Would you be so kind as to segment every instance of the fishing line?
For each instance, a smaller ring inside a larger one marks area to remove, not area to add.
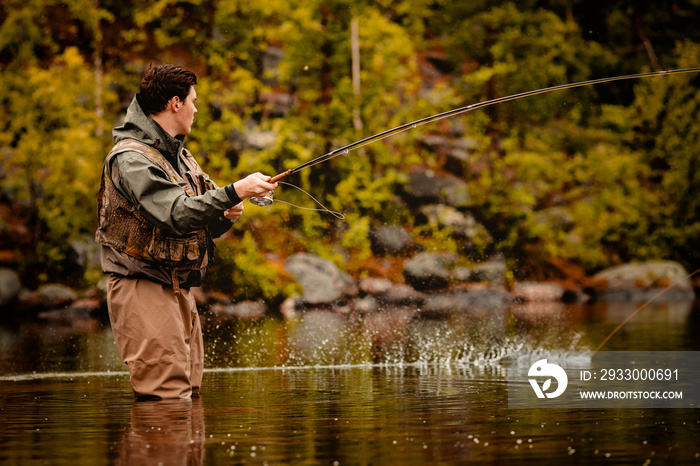
[[[700,268],[692,273],[685,276],[673,283],[669,285],[639,307],[616,327],[598,346],[593,352],[592,356],[600,350],[625,324],[659,297],[679,284],[700,272]]]
[[[393,128],[354,142],[271,177],[269,181],[275,183],[286,177],[303,169],[308,168],[333,159],[341,155],[346,155],[352,150],[361,148],[373,143],[418,127],[423,125],[466,113],[481,108],[531,96],[543,94],[559,90],[570,89],[586,86],[617,81],[695,72],[700,72],[700,68],[687,68],[685,69],[668,70],[610,77],[565,84],[523,92],[469,105],[433,115],[408,123]],[[258,206],[267,206],[273,204],[272,191],[268,195],[251,197],[250,202]],[[337,214],[329,210],[309,194],[302,190],[317,203],[322,207],[321,211],[326,211],[339,218]],[[301,189],[291,184],[294,188]]]
[[[700,72],[700,68],[690,68],[659,71],[595,79],[543,88],[519,93],[469,105],[440,113],[398,126],[352,143],[335,150],[274,176],[270,179],[271,183],[280,182],[280,180],[303,169],[308,168],[348,153],[352,150],[358,149],[373,143],[418,127],[426,124],[438,121],[489,106],[556,91],[618,81],[679,74]],[[638,308],[614,330],[603,341],[594,352],[594,354],[627,322],[657,298],[678,284],[680,281],[671,285]],[[273,201],[272,192],[267,196],[250,198],[251,202],[260,206],[270,205]],[[340,213],[331,211],[310,195],[306,193],[326,211],[337,217]],[[687,277],[691,277],[700,271],[699,269]],[[300,190],[295,185],[290,185]]]
[[[273,193],[272,191],[266,196],[262,198],[251,198],[251,202],[257,205],[260,205],[261,201],[266,203],[261,205],[270,205],[272,202],[276,202],[292,206],[299,209],[306,210],[324,212],[328,213],[341,220],[345,220],[345,216],[341,212],[330,210],[313,196],[302,188],[293,184],[286,182],[280,181],[277,183],[292,187],[300,191],[305,194],[320,206],[322,208],[311,208],[299,206],[288,202],[273,198]],[[260,200],[264,198],[264,202]]]

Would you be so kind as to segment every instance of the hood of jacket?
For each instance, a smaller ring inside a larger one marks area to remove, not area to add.
[[[115,127],[112,132],[113,141],[116,143],[124,139],[135,139],[151,146],[160,151],[171,163],[177,169],[179,164],[176,161],[184,143],[184,136],[180,136],[174,137],[169,134],[154,120],[148,117],[144,112],[139,102],[139,95],[137,92],[134,96],[128,108],[124,122],[121,126]]]

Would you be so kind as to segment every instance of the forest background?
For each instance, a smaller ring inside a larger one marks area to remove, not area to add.
[[[186,145],[221,186],[256,170],[273,175],[361,138],[439,112],[493,98],[564,83],[657,70],[700,66],[700,0],[541,0],[506,1],[366,0],[282,0],[251,2],[236,0],[23,0],[3,0],[0,9],[0,264],[18,270],[26,287],[57,281],[87,287],[101,279],[99,265],[82,258],[96,228],[96,197],[104,158],[111,146],[111,128],[120,124],[143,71],[151,64],[169,62],[191,67],[198,75],[198,115]],[[344,216],[346,220],[277,203],[267,209],[248,205],[238,225],[218,243],[217,260],[207,286],[240,298],[281,300],[296,287],[281,265],[286,257],[305,250],[330,260],[355,276],[396,276],[403,257],[376,258],[368,232],[383,225],[399,225],[409,231],[418,250],[453,254],[459,263],[470,264],[498,255],[506,260],[511,280],[582,277],[623,262],[672,258],[692,270],[700,268],[700,73],[591,86],[527,98],[424,126],[303,171],[289,179]],[[411,175],[419,172],[461,181],[458,201],[436,201],[444,215],[433,215],[411,195]],[[307,207],[312,202],[298,191],[282,186],[275,196]],[[458,235],[447,217],[469,222],[471,235]]]

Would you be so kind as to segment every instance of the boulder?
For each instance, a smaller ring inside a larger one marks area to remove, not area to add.
[[[70,242],[70,251],[68,259],[73,262],[73,266],[85,269],[99,269],[101,266],[101,248],[100,244],[96,243],[93,236],[84,236]]]
[[[379,255],[389,255],[396,256],[405,255],[413,251],[415,244],[413,239],[410,233],[402,227],[396,225],[380,226],[372,230],[369,235],[370,240],[373,253]]]
[[[453,176],[437,174],[431,170],[420,170],[411,174],[408,185],[406,188],[406,196],[420,205],[431,203],[441,203],[455,207],[465,207],[469,206],[470,202],[467,183],[461,179]]]
[[[282,316],[286,319],[294,319],[297,314],[298,300],[299,296],[293,296],[284,300],[280,307],[280,312]]]
[[[368,277],[360,280],[359,284],[359,288],[362,293],[370,295],[384,295],[392,288],[393,284],[390,280],[383,278],[378,278]]]
[[[443,204],[431,204],[421,208],[420,211],[429,224],[442,228],[449,228],[455,238],[462,240],[465,251],[476,251],[483,248],[487,245],[493,243],[493,238],[484,226],[477,222],[472,215],[463,212],[453,207]]]
[[[304,288],[303,300],[310,305],[328,305],[347,297],[358,295],[357,286],[352,278],[347,274],[339,270],[332,262],[310,254],[300,253],[290,258],[285,262],[284,267]]]
[[[210,313],[220,317],[231,317],[239,319],[252,320],[263,317],[267,312],[267,307],[265,303],[261,301],[242,301],[244,302],[224,304],[219,303],[213,304],[208,308]]]
[[[454,235],[458,237],[467,238],[475,236],[474,230],[476,226],[476,222],[472,216],[467,215],[452,207],[442,204],[431,204],[420,209],[421,213],[428,219],[429,223],[442,227],[446,227],[450,229]]]
[[[14,302],[19,296],[21,289],[21,283],[18,274],[12,270],[8,269],[0,269],[0,308],[8,305]]]
[[[505,286],[506,267],[505,262],[502,258],[496,258],[489,261],[475,266],[471,268],[470,279],[471,281],[488,283],[494,286]]]
[[[17,310],[21,313],[35,313],[49,307],[47,302],[45,301],[45,297],[41,295],[38,291],[32,291],[24,289],[19,293],[18,299]]]
[[[445,288],[449,283],[449,274],[444,259],[437,255],[429,253],[422,253],[405,263],[403,272],[407,282],[415,289],[421,291],[439,290]]]
[[[375,312],[379,310],[380,306],[378,301],[373,295],[368,295],[353,302],[353,310],[358,313],[363,314],[367,314]]]
[[[513,290],[512,290],[514,299],[519,302],[527,303],[528,302],[552,302],[563,301],[566,291],[561,285],[554,283],[520,282],[513,285]]]
[[[653,298],[658,302],[681,301],[691,301],[695,299],[695,295],[691,281],[685,268],[679,263],[672,261],[655,261],[643,263],[621,265],[604,270],[593,277],[593,291],[595,298],[600,301],[645,301]],[[674,285],[661,295],[655,296],[671,285]]]
[[[60,284],[47,284],[38,289],[39,294],[48,308],[57,308],[69,305],[77,299],[76,293],[68,287]]]
[[[406,284],[399,283],[393,285],[387,292],[385,295],[381,296],[381,301],[390,305],[401,306],[412,306],[416,307],[422,305],[425,300],[425,294]]]

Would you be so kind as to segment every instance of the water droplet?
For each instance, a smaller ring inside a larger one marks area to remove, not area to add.
[[[417,126],[416,124],[413,124],[412,127],[413,128],[415,129]]]

